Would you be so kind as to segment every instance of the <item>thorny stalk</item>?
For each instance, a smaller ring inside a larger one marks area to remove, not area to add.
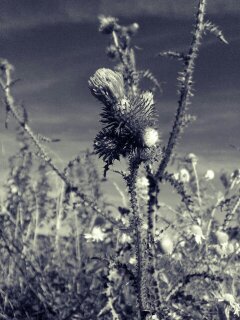
[[[148,239],[148,246],[153,240],[155,235],[153,235],[156,212],[158,201],[157,197],[160,191],[157,181],[162,181],[163,176],[169,162],[178,138],[184,126],[187,107],[190,103],[190,98],[193,94],[191,93],[195,63],[201,42],[201,40],[204,30],[204,18],[206,7],[206,0],[199,0],[198,9],[196,19],[195,29],[190,47],[187,55],[184,55],[184,61],[185,67],[179,78],[180,84],[178,106],[174,122],[164,154],[157,171],[155,175],[150,172],[148,173],[149,185],[148,218],[148,227],[150,230],[150,239]],[[155,260],[154,249],[154,244],[151,244],[152,249],[148,252],[152,255]],[[152,266],[155,270],[155,264],[153,260]],[[158,292],[158,296],[160,297],[160,292]]]
[[[138,171],[139,164],[135,161],[131,159],[130,162],[130,174],[128,178],[128,185],[130,196],[130,200],[132,211],[133,219],[132,217],[132,222],[134,233],[135,246],[136,260],[137,258],[136,267],[136,279],[137,301],[139,306],[140,320],[144,320],[146,315],[145,311],[146,307],[145,304],[144,281],[143,277],[144,275],[144,267],[143,246],[141,230],[141,221],[138,202],[137,198],[136,187],[136,182]]]
[[[196,190],[198,201],[199,207],[203,206],[202,205],[201,195],[200,192],[200,188],[198,175],[196,167],[196,162],[194,161],[192,161],[192,166],[195,179],[196,185]]]
[[[184,59],[185,67],[179,78],[180,84],[178,106],[172,131],[171,131],[167,145],[164,154],[163,158],[158,169],[155,177],[160,180],[161,180],[164,172],[170,160],[173,150],[175,146],[180,133],[184,125],[184,117],[186,113],[187,108],[190,103],[190,97],[194,95],[191,92],[193,81],[193,75],[195,67],[195,63],[201,43],[201,39],[204,32],[204,19],[206,8],[206,4],[207,0],[199,0],[197,15],[196,20],[195,29],[190,47],[187,54]]]
[[[4,98],[7,110],[11,112],[12,114],[24,131],[30,138],[37,150],[37,155],[47,163],[50,167],[57,175],[66,185],[69,190],[75,193],[77,197],[81,199],[83,205],[87,207],[91,207],[95,212],[105,217],[105,214],[94,202],[87,198],[87,196],[81,192],[77,186],[73,185],[66,175],[62,172],[59,169],[53,162],[52,160],[44,150],[37,136],[26,122],[19,113],[15,104],[14,99],[11,93],[11,88],[14,83],[12,80],[11,75],[13,68],[6,59],[0,59],[0,67],[3,75],[6,79],[5,78],[5,82],[3,77],[0,80],[0,86],[4,94]]]
[[[7,111],[12,113],[13,116],[16,120],[20,126],[29,137],[35,146],[37,151],[37,155],[47,163],[50,167],[57,175],[66,185],[69,190],[75,193],[77,197],[81,198],[82,204],[86,207],[91,207],[95,212],[104,217],[106,217],[105,213],[91,200],[84,194],[80,191],[78,187],[72,184],[72,183],[64,173],[60,171],[58,167],[54,164],[52,160],[44,150],[37,136],[32,130],[31,128],[22,117],[19,113],[17,108],[13,97],[11,93],[11,87],[16,82],[12,81],[11,73],[13,69],[12,65],[5,59],[0,59],[0,68],[2,73],[2,77],[0,79],[0,86],[2,90],[4,95],[4,99]]]

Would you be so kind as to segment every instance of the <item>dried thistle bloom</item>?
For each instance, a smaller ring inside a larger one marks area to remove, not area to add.
[[[95,74],[89,81],[89,86],[94,96],[104,103],[103,111],[101,114],[101,121],[105,126],[98,134],[95,140],[94,147],[96,152],[106,162],[105,173],[108,168],[115,160],[119,160],[120,156],[124,157],[133,153],[138,154],[142,160],[147,160],[153,155],[147,154],[148,148],[155,147],[159,137],[158,132],[153,127],[155,120],[155,110],[152,92],[144,92],[140,95],[128,97],[124,95],[124,86],[122,74],[105,68],[98,70]]]
[[[91,92],[94,96],[105,104],[105,105],[110,106],[114,105],[116,102],[124,98],[124,84],[122,74],[106,68],[101,68],[96,71],[94,75],[90,78],[88,82]]]
[[[118,19],[114,18],[115,17],[100,15],[99,18],[100,25],[99,27],[99,31],[102,33],[107,34],[111,34],[114,30],[116,28]]]
[[[158,131],[155,129],[150,127],[146,127],[143,133],[143,141],[145,146],[149,148],[152,147],[156,146],[157,143],[159,139]]]

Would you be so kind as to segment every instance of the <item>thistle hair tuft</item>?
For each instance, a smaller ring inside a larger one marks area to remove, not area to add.
[[[143,137],[144,145],[149,148],[152,147],[156,146],[157,143],[159,139],[159,135],[157,130],[153,128],[149,127],[148,127],[144,129]]]
[[[113,71],[113,70],[105,68],[99,68],[95,73],[89,80],[88,83],[92,94],[106,105],[111,105],[116,103],[116,102],[124,97],[124,85],[123,78],[121,74],[121,73]]]

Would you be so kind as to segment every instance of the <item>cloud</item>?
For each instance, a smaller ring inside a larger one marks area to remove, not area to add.
[[[198,1],[180,0],[147,0],[123,0],[119,1],[105,0],[52,0],[43,0],[39,1],[25,0],[9,0],[7,1],[1,1],[0,23],[2,32],[38,27],[40,25],[50,25],[69,22],[74,23],[90,21],[96,21],[96,17],[100,14],[106,14],[127,17],[150,16],[173,18],[191,18]],[[215,0],[208,3],[208,13],[220,15],[233,14],[235,15],[240,13],[240,7],[235,0]]]

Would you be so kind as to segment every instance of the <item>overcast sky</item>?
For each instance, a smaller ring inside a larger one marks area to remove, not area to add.
[[[108,37],[98,33],[97,15],[102,14],[117,15],[122,23],[138,22],[140,26],[139,34],[135,38],[133,43],[142,49],[137,51],[138,69],[150,69],[160,81],[164,82],[163,93],[157,95],[157,107],[159,111],[159,130],[165,140],[170,129],[177,104],[177,95],[176,78],[181,66],[178,62],[155,57],[157,52],[169,49],[174,50],[184,50],[190,42],[193,23],[193,14],[198,2],[193,0],[86,0],[20,0],[0,0],[0,55],[15,65],[15,77],[22,80],[14,87],[17,100],[24,103],[29,113],[33,129],[45,135],[63,139],[60,143],[53,146],[55,161],[65,163],[80,151],[90,146],[99,128],[98,115],[102,106],[90,95],[87,82],[97,68],[113,66],[105,55],[105,48],[108,43]],[[192,152],[198,155],[204,168],[232,168],[239,167],[239,153],[230,147],[231,144],[240,146],[240,111],[240,62],[240,0],[209,0],[208,18],[221,27],[230,45],[224,45],[211,35],[206,35],[201,48],[195,75],[195,96],[192,102],[191,113],[197,116],[197,121],[187,128],[177,150],[179,153]],[[1,110],[0,136],[1,142],[1,169],[5,168],[7,158],[15,149],[14,121],[11,121],[7,132],[4,128],[4,111]]]

